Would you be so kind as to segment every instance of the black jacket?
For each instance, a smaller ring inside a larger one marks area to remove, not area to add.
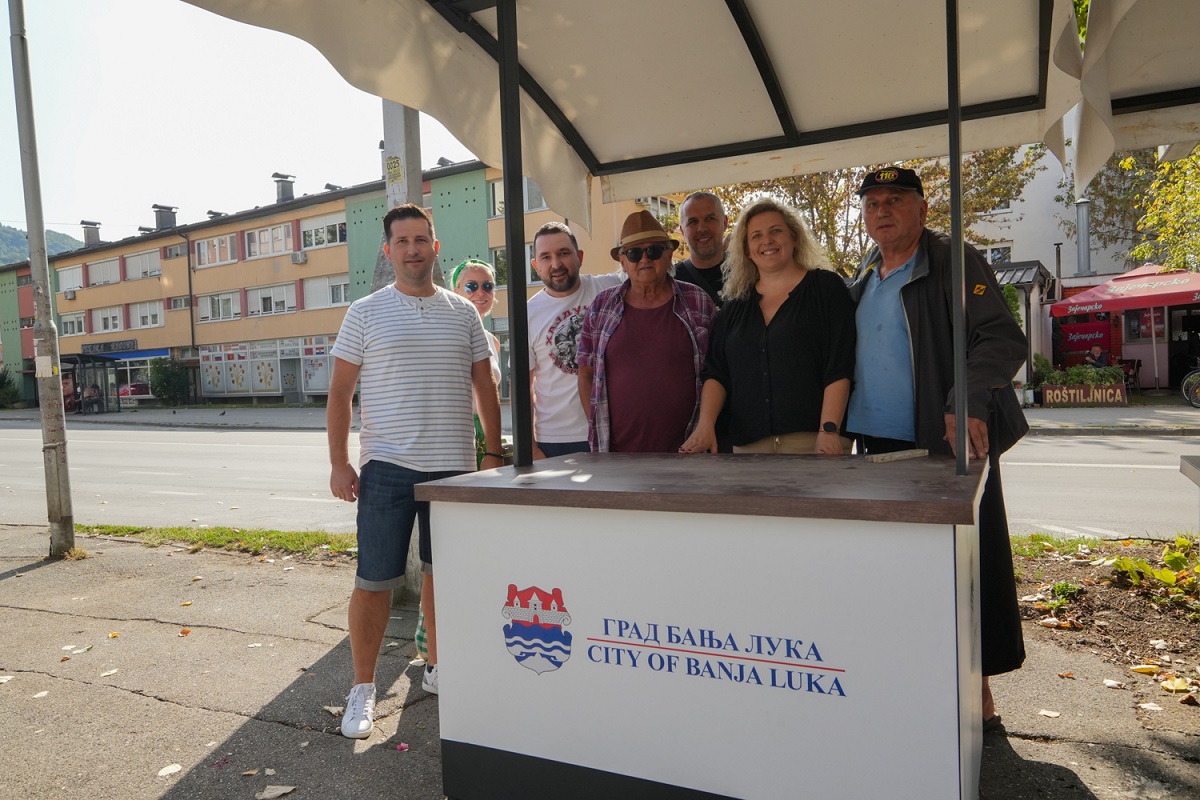
[[[968,245],[964,247],[967,339],[966,372],[968,384],[967,416],[988,421],[993,453],[1003,453],[1029,430],[1012,385],[1013,377],[1027,357],[1027,340],[1008,308],[993,271],[980,253]],[[945,442],[945,414],[954,412],[953,308],[950,245],[947,235],[924,229],[912,275],[900,293],[908,327],[914,374],[916,445],[933,453],[950,453],[949,443]],[[856,304],[861,297],[865,280],[882,261],[878,248],[871,248],[850,283],[850,292]]]

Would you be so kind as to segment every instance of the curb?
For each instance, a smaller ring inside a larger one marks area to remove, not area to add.
[[[1200,436],[1200,428],[1130,427],[1031,427],[1026,435],[1043,436],[1155,436],[1188,437]]]

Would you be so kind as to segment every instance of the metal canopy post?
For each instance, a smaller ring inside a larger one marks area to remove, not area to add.
[[[526,305],[526,277],[523,181],[522,146],[520,111],[520,71],[517,42],[517,19],[516,0],[501,0],[497,4],[497,35],[499,46],[500,116],[501,120],[504,215],[508,276],[511,373],[515,378],[511,390],[511,405],[515,439],[514,464],[520,468],[532,464],[532,429],[529,376],[528,341],[528,323]]]
[[[966,379],[966,307],[962,218],[961,105],[959,65],[958,16],[957,0],[947,0],[946,13],[947,37],[947,62],[948,120],[950,194],[952,293],[955,303],[953,318],[954,393],[956,472],[959,476],[967,475],[967,399],[968,395]]]

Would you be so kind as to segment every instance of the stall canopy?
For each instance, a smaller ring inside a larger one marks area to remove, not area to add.
[[[1200,274],[1181,270],[1170,271],[1157,265],[1146,264],[1090,289],[1055,303],[1051,307],[1052,315],[1058,317],[1080,314],[1200,303]]]
[[[1087,185],[1115,152],[1163,146],[1167,157],[1186,156],[1200,139],[1200,8],[1199,0],[1091,0],[1081,81],[1083,100],[1076,136],[1076,197],[1082,197]]]
[[[910,158],[942,156],[949,152],[947,129],[946,0],[913,0],[903,3],[835,3],[819,0],[521,0],[517,6],[524,172],[538,182],[551,209],[589,228],[589,180],[599,177],[608,201]],[[236,20],[292,34],[315,46],[350,83],[363,90],[430,114],[487,164],[502,165],[496,2],[484,0],[347,0],[332,11],[327,0],[187,0],[193,4]],[[1079,99],[1078,79],[1082,63],[1071,0],[1030,0],[1020,3],[959,0],[963,151],[1048,140],[1057,149],[1060,119]]]

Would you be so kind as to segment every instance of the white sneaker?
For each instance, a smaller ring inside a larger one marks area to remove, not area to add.
[[[369,737],[373,729],[374,712],[376,693],[376,688],[373,682],[355,685],[348,696],[341,724],[341,732],[344,737],[359,739]]]
[[[423,672],[422,687],[425,691],[435,695],[439,693],[438,684],[438,670],[437,665],[427,666]]]

